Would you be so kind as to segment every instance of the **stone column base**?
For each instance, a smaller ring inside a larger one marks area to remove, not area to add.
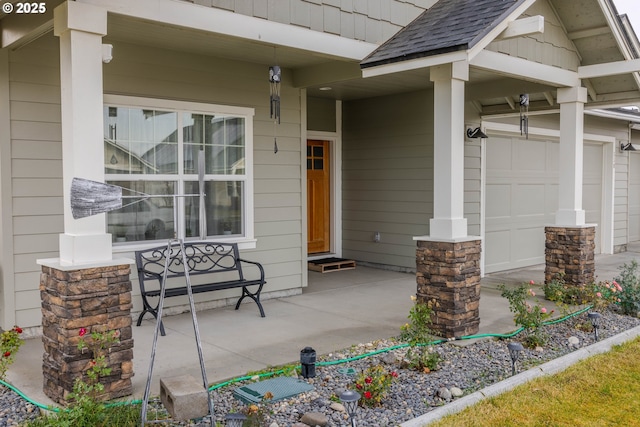
[[[458,242],[418,241],[416,261],[417,269],[417,294],[418,302],[425,303],[434,300],[437,304],[433,306],[432,328],[438,335],[448,338],[458,337],[475,334],[479,331],[480,269],[481,240],[470,240]]]
[[[595,226],[577,227],[552,227],[545,227],[546,238],[545,243],[545,284],[556,278],[558,274],[564,274],[564,279],[567,284],[578,285],[592,283],[594,279],[595,267],[594,255],[595,249]]]
[[[111,369],[111,375],[99,379],[104,386],[104,393],[97,397],[102,400],[108,400],[132,394],[133,358],[132,320],[130,312],[132,306],[131,299],[130,265],[120,265],[71,270],[62,270],[43,265],[40,283],[42,303],[42,317],[44,353],[43,360],[44,393],[58,403],[65,404],[69,393],[73,391],[75,379],[81,377],[90,366],[91,354],[78,350],[80,328],[85,328],[88,336],[92,331],[105,332],[113,330],[119,332],[119,341],[112,345],[108,352],[108,365]]]

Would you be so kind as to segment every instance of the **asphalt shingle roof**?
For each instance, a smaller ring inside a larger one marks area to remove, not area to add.
[[[417,58],[470,49],[486,35],[489,31],[503,20],[510,12],[521,4],[525,0],[440,0],[361,61],[361,68],[365,68]]]

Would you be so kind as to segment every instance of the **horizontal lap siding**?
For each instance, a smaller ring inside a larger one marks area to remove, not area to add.
[[[343,104],[343,256],[362,261],[410,269],[415,268],[415,244],[413,236],[426,234],[433,209],[432,202],[433,196],[432,95],[427,92],[416,93],[347,102]],[[382,242],[374,243],[373,237],[375,232],[380,232]]]
[[[269,117],[269,90],[265,66],[138,46],[111,40],[104,41],[113,43],[117,52],[112,62],[103,67],[105,93],[171,99],[254,108],[254,208],[256,249],[243,251],[242,257],[264,263],[268,283],[264,292],[280,291],[287,292],[302,285],[302,222],[300,146],[300,92],[290,86],[290,73],[283,69],[282,108],[282,123],[276,127],[279,152],[273,153],[274,126]],[[40,300],[38,292],[39,270],[36,259],[58,257],[58,237],[63,231],[62,159],[58,39],[49,34],[10,54],[10,70],[12,165],[14,272],[16,322],[22,326],[36,326],[41,323]],[[196,300],[208,306],[218,305],[214,300],[237,296],[238,289],[196,296]],[[134,268],[133,275],[134,311],[142,310]],[[185,304],[186,300],[175,298],[167,306]],[[118,252],[113,256],[133,258],[133,254]]]
[[[274,154],[274,124],[269,118],[269,91],[266,66],[159,49],[108,40],[108,35],[105,41],[114,44],[114,60],[104,67],[105,92],[132,96],[151,97],[254,108],[254,223],[257,246],[255,250],[242,250],[241,257],[261,262],[265,269],[267,284],[263,292],[287,291],[302,286],[302,246],[301,211],[300,92],[289,85],[291,74],[283,69],[282,100],[282,119],[276,130],[279,153]],[[213,293],[197,295],[195,300],[206,306],[217,306],[215,300],[239,296],[238,288]],[[134,277],[134,312],[141,309],[137,281]],[[168,307],[183,305],[188,301],[184,298],[172,298],[166,302]]]
[[[58,257],[58,238],[63,229],[62,176],[62,148],[61,141],[58,39],[49,34],[21,49],[10,52],[9,61],[10,80],[12,197],[13,235],[13,260],[15,295],[11,296],[14,300],[16,324],[26,327],[38,326],[41,322],[39,283],[40,267],[34,262],[38,259]]]

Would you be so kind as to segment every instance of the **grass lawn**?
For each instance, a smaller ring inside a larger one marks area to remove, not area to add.
[[[491,427],[522,426],[622,426],[626,427],[640,426],[640,337],[631,342],[615,347],[608,353],[595,356],[570,367],[565,371],[557,375],[539,378],[500,396],[488,399],[457,414],[448,416],[437,422],[428,425],[432,427],[457,426]]]

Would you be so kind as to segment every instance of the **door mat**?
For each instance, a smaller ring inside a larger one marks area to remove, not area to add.
[[[356,261],[342,258],[331,257],[327,258],[310,261],[308,262],[308,266],[309,270],[325,273],[335,271],[348,270],[356,268]]]
[[[314,387],[306,382],[292,377],[278,377],[254,383],[237,388],[233,392],[233,396],[237,399],[247,404],[261,403],[268,392],[268,401],[276,401],[289,398],[314,389]]]

